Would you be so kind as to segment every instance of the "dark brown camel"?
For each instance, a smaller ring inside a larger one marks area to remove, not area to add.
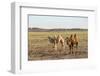
[[[73,52],[74,45],[75,45],[77,50],[78,46],[78,42],[79,44],[78,39],[78,38],[76,34],[72,35],[71,33],[70,37],[66,37],[66,39],[65,39],[68,46],[70,50],[71,55]]]

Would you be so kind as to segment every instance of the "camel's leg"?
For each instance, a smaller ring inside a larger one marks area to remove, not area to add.
[[[62,47],[65,52],[65,46],[63,41],[62,46]]]
[[[72,49],[71,53],[72,51],[72,54],[74,54],[73,47],[73,45],[71,51]]]
[[[69,46],[69,50],[70,50],[69,54],[72,54],[72,48],[70,44]]]
[[[53,47],[55,51],[56,49],[57,51],[57,45],[54,43]]]
[[[73,48],[74,46],[72,42],[71,44],[71,48],[72,52],[71,50],[72,54],[75,52],[73,52]]]
[[[76,42],[76,49],[78,49],[78,42]]]

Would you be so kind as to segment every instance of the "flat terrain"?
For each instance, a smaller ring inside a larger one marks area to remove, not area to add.
[[[67,30],[69,31],[60,31],[54,32],[56,31],[44,32],[28,32],[28,60],[49,60],[64,59],[73,59],[84,58],[88,58],[88,31],[84,30],[86,31],[77,30],[73,30],[75,31]],[[63,38],[66,39],[64,38],[71,36],[69,35],[73,34],[76,33],[79,39],[79,44],[78,49],[74,48],[74,54],[71,54],[69,53],[70,51],[67,45],[66,44],[66,43],[65,42],[66,47],[65,45],[65,49],[62,49],[61,45],[59,44],[58,48],[56,51],[53,47],[53,44],[50,43],[48,39],[48,36],[54,37],[52,36],[57,35],[62,35]]]

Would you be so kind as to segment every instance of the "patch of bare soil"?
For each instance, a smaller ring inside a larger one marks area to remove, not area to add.
[[[61,49],[56,50],[47,48],[42,48],[38,47],[38,48],[31,50],[29,50],[28,55],[28,60],[51,60],[64,59],[75,59],[84,58],[88,58],[88,52],[87,51],[83,51],[78,49],[77,50],[73,50],[73,51],[72,55],[68,49],[63,50]]]

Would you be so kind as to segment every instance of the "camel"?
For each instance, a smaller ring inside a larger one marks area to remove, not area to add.
[[[74,34],[74,43],[76,46],[77,49],[78,47],[79,40],[76,34]]]
[[[53,44],[53,48],[56,48],[57,47],[56,43],[57,44],[56,36],[52,37],[48,36],[49,42]]]
[[[51,42],[54,46],[52,47],[56,48],[58,48],[56,47],[60,44],[59,43],[63,46],[61,47],[64,47],[64,40],[62,36],[60,35],[56,36],[56,35],[53,37],[48,36],[50,37],[48,37],[50,44]]]
[[[64,46],[64,40],[62,36],[60,35],[58,35],[57,40],[58,45],[60,42],[62,46],[63,48]]]
[[[76,50],[78,47],[78,38],[76,34],[75,33],[73,37],[73,34],[71,34],[70,37],[66,37],[65,41],[66,39],[66,44],[67,44],[70,50],[71,55],[73,52],[74,45],[76,45]]]

